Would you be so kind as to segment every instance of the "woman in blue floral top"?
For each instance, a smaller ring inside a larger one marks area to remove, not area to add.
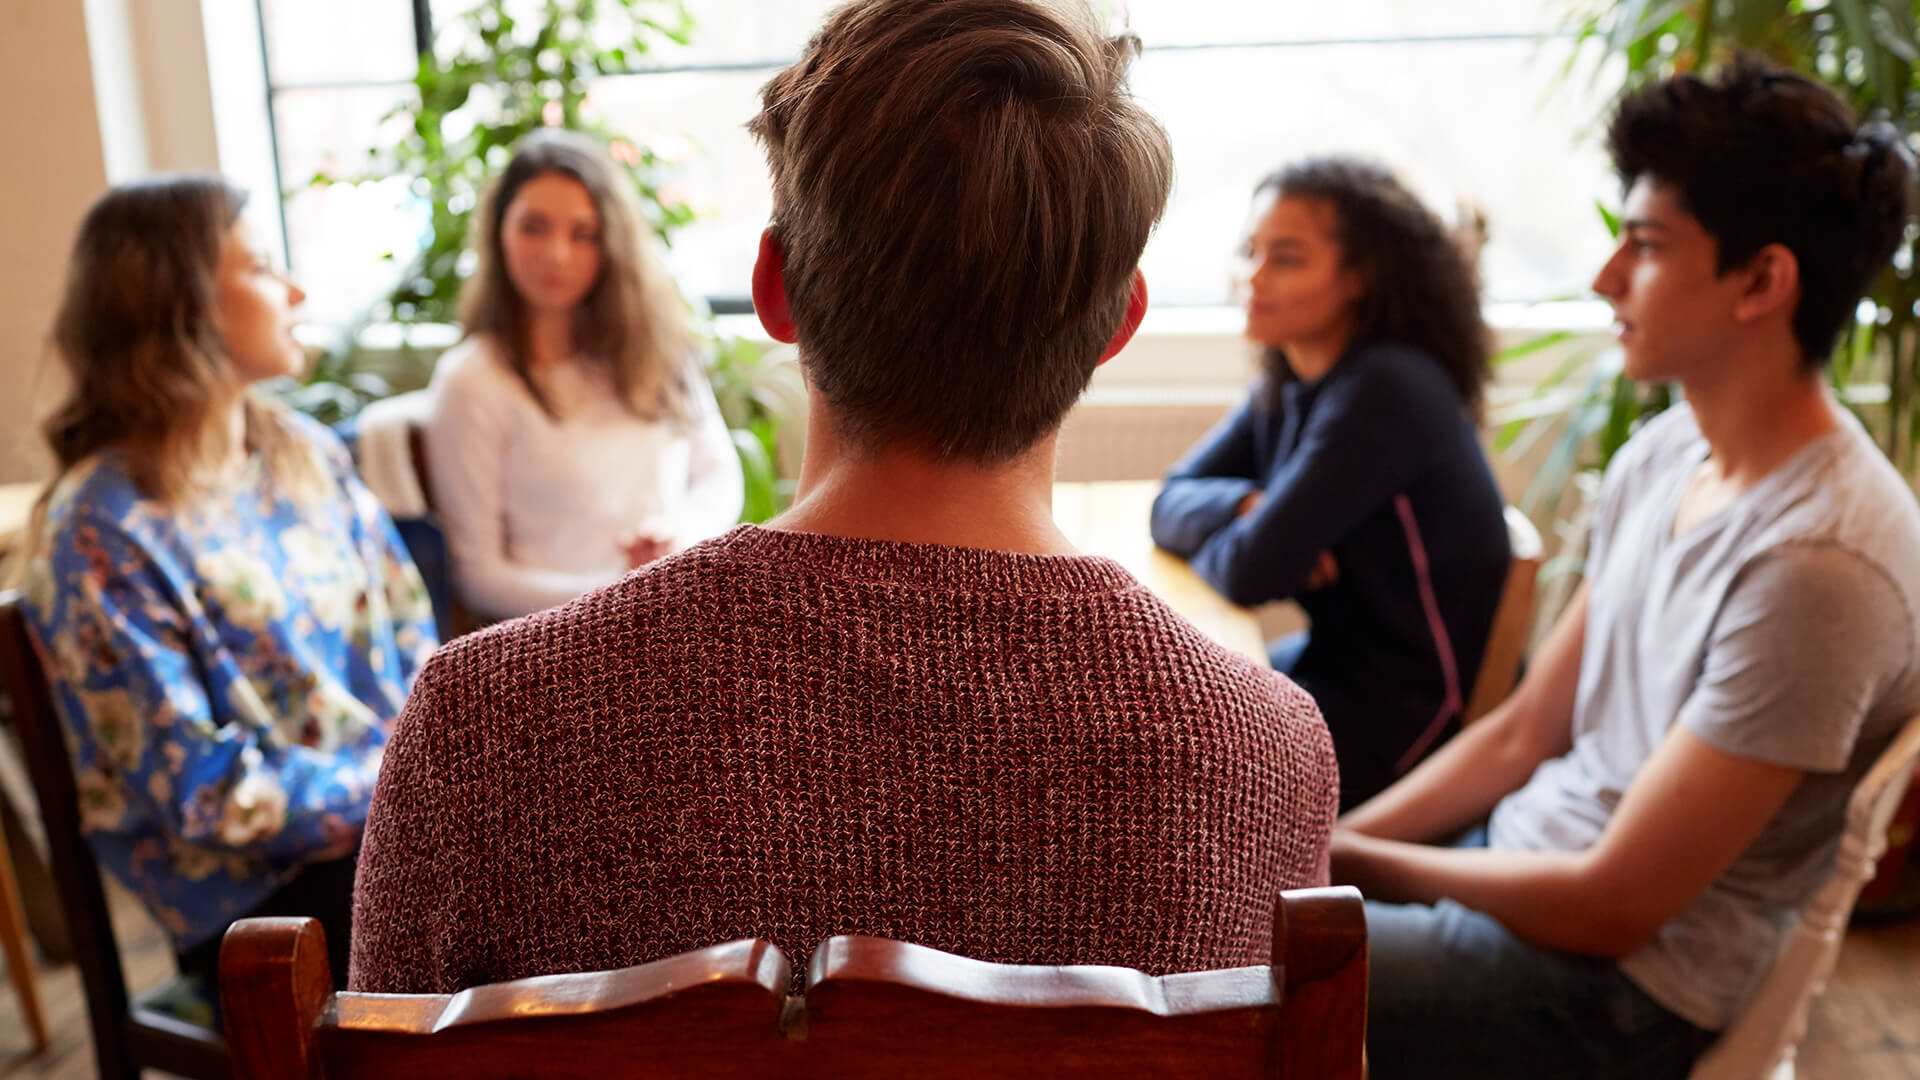
[[[26,611],[69,733],[85,830],[103,866],[137,893],[173,939],[183,973],[212,977],[224,927],[247,914],[308,914],[323,919],[343,979],[354,857],[390,726],[436,639],[426,592],[387,515],[354,474],[343,447],[323,428],[249,391],[253,382],[298,373],[305,357],[291,333],[302,292],[268,263],[241,212],[245,196],[214,177],[177,177],[117,188],[95,204],[81,228],[54,337],[73,389],[45,430],[62,472],[37,511],[26,575]]]

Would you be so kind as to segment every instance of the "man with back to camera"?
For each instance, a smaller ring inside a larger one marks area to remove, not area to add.
[[[1613,306],[1627,374],[1639,382],[1678,382],[1686,400],[1644,426],[1609,466],[1593,526],[1586,581],[1510,699],[1399,783],[1344,818],[1334,840],[1334,878],[1366,890],[1372,965],[1369,1048],[1375,1076],[1680,1076],[1737,1016],[1766,975],[1786,929],[1830,871],[1851,788],[1920,704],[1920,522],[1911,489],[1824,385],[1820,369],[1870,280],[1885,268],[1906,223],[1910,170],[1897,133],[1883,124],[1860,128],[1839,98],[1803,77],[1742,57],[1711,81],[1680,75],[1625,97],[1609,126],[1610,152],[1628,191],[1619,243],[1593,285]]]
[[[1337,784],[1330,740],[1310,699],[1289,681],[1209,642],[1111,561],[1076,554],[1050,519],[1054,432],[1100,362],[1124,346],[1147,306],[1137,260],[1168,196],[1173,162],[1163,130],[1133,102],[1123,81],[1133,44],[1103,39],[1085,6],[1009,0],[857,0],[832,13],[799,62],[768,82],[753,130],[769,153],[776,204],[753,277],[755,307],[771,335],[798,344],[812,405],[798,503],[769,528],[741,527],[566,605],[460,639],[428,664],[397,727],[376,792],[360,865],[350,985],[358,991],[437,992],[535,974],[615,968],[747,936],[772,939],[805,971],[807,951],[834,933],[882,935],[994,962],[1118,964],[1160,973],[1267,963],[1274,906],[1282,889],[1323,883]]]

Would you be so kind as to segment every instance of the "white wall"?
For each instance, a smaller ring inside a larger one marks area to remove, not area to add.
[[[218,145],[213,124],[207,41],[202,28],[201,0],[84,0],[101,137],[109,181],[116,183],[154,172],[208,169],[218,162]]]
[[[58,298],[66,255],[75,226],[108,177],[92,80],[84,7],[74,2],[33,2],[7,5],[4,28],[0,28],[0,102],[0,198],[0,482],[33,479],[43,475],[47,461],[32,430],[38,402],[48,399],[50,364],[44,341]]]
[[[222,170],[261,194],[250,207],[277,237],[269,149],[264,138],[264,91],[256,48],[234,47],[258,40],[251,3],[236,0],[155,0],[31,0],[7,5],[0,25],[0,203],[0,482],[41,478],[51,465],[37,438],[37,420],[60,399],[62,381],[45,343],[62,287],[68,250],[85,210],[109,185],[157,172]],[[250,107],[257,131],[236,122],[223,131],[215,122],[217,91],[235,115]],[[225,59],[210,67],[211,39]]]

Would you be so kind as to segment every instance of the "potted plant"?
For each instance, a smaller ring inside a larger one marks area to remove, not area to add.
[[[389,356],[380,364],[359,342],[366,327],[381,322],[407,327],[450,323],[469,262],[465,252],[470,220],[486,184],[520,138],[541,126],[563,126],[599,137],[631,182],[650,223],[665,244],[694,217],[690,207],[665,193],[669,164],[643,143],[614,130],[590,105],[592,80],[627,71],[652,51],[689,42],[694,25],[684,0],[543,0],[531,16],[519,0],[483,0],[437,33],[435,47],[421,56],[413,81],[417,97],[390,114],[401,133],[392,141],[369,148],[367,169],[353,176],[314,175],[307,182],[314,187],[407,175],[427,214],[416,249],[396,256],[396,284],[347,331],[343,345],[319,360],[302,385],[287,392],[292,404],[331,424],[350,417],[366,402],[426,381],[433,357],[401,335],[397,363]],[[754,343],[718,337],[702,309],[695,312],[707,346],[708,374],[740,455],[748,489],[744,520],[764,521],[783,508],[791,492],[779,476],[780,424],[797,396],[798,372],[770,359]]]

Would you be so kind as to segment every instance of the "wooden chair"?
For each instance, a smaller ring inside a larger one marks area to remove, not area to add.
[[[1471,723],[1501,703],[1511,693],[1517,681],[1522,658],[1532,630],[1536,584],[1544,549],[1540,534],[1530,520],[1518,509],[1509,505],[1504,512],[1512,559],[1463,722]]]
[[[48,1033],[38,991],[37,978],[27,937],[27,917],[14,869],[14,859],[4,828],[0,828],[0,948],[4,951],[10,979],[28,1025],[32,1048],[36,1055],[48,1046]],[[6,580],[14,553],[12,535],[0,535],[0,580]]]
[[[244,919],[228,930],[221,953],[221,984],[238,1077],[305,1078],[370,1075],[539,1076],[591,1080],[649,1077],[973,1077],[1027,1073],[1044,1076],[1362,1077],[1364,1070],[1366,939],[1361,898],[1351,887],[1287,892],[1276,909],[1272,965],[1156,977],[1120,967],[996,965],[876,937],[831,937],[812,955],[805,996],[788,997],[789,962],[762,939],[737,941],[618,971],[540,977],[472,988],[450,996],[337,993],[330,983],[323,931],[312,919]]]
[[[1784,942],[1768,976],[1744,1011],[1693,1068],[1693,1080],[1792,1080],[1797,1046],[1806,1031],[1811,1003],[1823,989],[1838,956],[1850,914],[1864,883],[1873,876],[1875,863],[1886,847],[1888,826],[1920,761],[1920,717],[1915,717],[1905,727],[1856,786],[1848,804],[1845,829],[1836,854],[1833,872]]]
[[[71,942],[85,991],[98,1073],[101,1077],[138,1077],[140,1068],[153,1068],[191,1077],[219,1080],[231,1075],[227,1047],[219,1032],[191,1024],[158,1009],[156,1002],[179,993],[175,983],[131,1000],[98,866],[82,834],[74,774],[65,737],[45,675],[31,643],[17,592],[0,592],[0,679],[13,705],[13,718],[40,806],[56,884],[69,924]]]
[[[444,528],[439,525],[433,489],[424,429],[418,422],[408,424],[407,441],[410,462],[428,511],[428,519],[444,537]],[[448,641],[483,627],[487,624],[462,602],[451,563],[450,546],[447,555],[447,594],[445,626],[441,627],[442,639]]]
[[[34,1054],[45,1050],[49,1040],[46,1024],[39,997],[35,971],[27,939],[27,922],[14,873],[12,860],[4,829],[0,829],[0,947],[4,950],[11,980],[27,1022]]]

